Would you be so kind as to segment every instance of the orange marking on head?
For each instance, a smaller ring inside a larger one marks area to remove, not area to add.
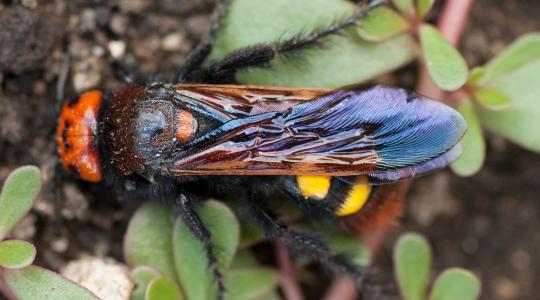
[[[188,111],[183,110],[177,113],[177,123],[176,132],[175,136],[179,141],[184,142],[188,141],[194,134],[196,130],[197,125],[197,121],[194,119],[192,114]]]
[[[81,95],[78,99],[69,102],[64,105],[58,122],[56,137],[58,152],[66,171],[76,170],[81,179],[92,182],[98,182],[102,180],[102,172],[98,152],[94,141],[96,133],[97,123],[97,119],[101,109],[102,101],[102,92],[98,91],[90,91]]]

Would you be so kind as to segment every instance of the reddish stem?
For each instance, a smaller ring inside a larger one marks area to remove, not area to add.
[[[357,288],[355,282],[349,277],[339,277],[333,281],[326,293],[323,299],[326,300],[353,300],[358,298]]]
[[[473,0],[447,0],[444,5],[437,25],[439,30],[446,40],[454,46],[457,46],[465,26],[466,19],[468,15],[473,2]]]
[[[292,262],[289,254],[287,249],[283,243],[280,239],[274,239],[274,248],[276,257],[280,271],[280,283],[285,299],[290,300],[303,300],[304,298],[300,287],[296,279]]]

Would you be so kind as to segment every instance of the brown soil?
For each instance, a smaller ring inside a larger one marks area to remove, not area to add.
[[[51,187],[55,161],[54,142],[56,83],[63,64],[68,64],[71,71],[66,91],[67,96],[95,86],[110,90],[119,86],[109,67],[104,47],[111,47],[119,52],[125,46],[124,58],[133,67],[137,66],[143,74],[169,74],[183,61],[186,54],[206,31],[208,19],[213,7],[211,0],[172,1],[126,0],[107,1],[103,0],[30,0],[10,1],[2,0],[0,6],[0,182],[15,167],[25,164],[36,164],[43,170],[45,183],[37,205],[13,233],[13,237],[32,240],[38,247],[38,264],[57,270],[68,261],[86,253],[112,256],[121,260],[121,240],[132,208],[117,204],[106,190],[70,181],[64,186],[67,202],[62,210],[63,225],[59,236],[54,229]],[[416,181],[409,197],[403,224],[389,234],[374,264],[391,278],[391,248],[400,233],[413,230],[425,234],[433,246],[435,275],[446,267],[461,266],[472,270],[481,277],[483,284],[482,299],[538,299],[535,283],[540,281],[540,258],[536,255],[540,250],[540,207],[538,203],[540,156],[520,149],[496,136],[489,136],[487,164],[479,174],[470,178],[459,178],[447,171]],[[471,66],[485,62],[521,34],[540,29],[540,4],[533,0],[503,1],[477,0],[460,47]],[[67,62],[62,59],[64,51],[70,52],[71,59]]]

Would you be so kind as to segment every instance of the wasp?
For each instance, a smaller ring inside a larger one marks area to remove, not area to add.
[[[360,276],[357,268],[341,256],[332,254],[325,243],[313,235],[289,229],[275,214],[272,207],[276,199],[289,199],[302,208],[322,212],[331,217],[347,216],[361,211],[372,198],[378,185],[421,175],[444,167],[461,153],[460,141],[466,129],[466,123],[459,113],[446,105],[399,88],[378,85],[365,89],[354,85],[333,90],[321,89],[239,85],[235,80],[235,72],[250,67],[264,67],[276,57],[317,45],[321,39],[353,25],[378,3],[365,6],[352,16],[325,29],[277,43],[256,45],[235,51],[220,61],[203,64],[211,50],[216,33],[226,12],[228,1],[223,1],[208,35],[188,58],[180,70],[175,83],[126,84],[115,92],[89,91],[68,101],[63,105],[58,122],[56,136],[57,148],[64,170],[88,182],[104,182],[116,188],[119,194],[149,194],[162,199],[173,199],[184,222],[205,247],[210,267],[215,276],[219,292],[217,298],[222,298],[225,291],[212,246],[212,237],[197,214],[197,207],[204,199],[213,198],[236,202],[246,208],[247,218],[260,226],[268,238],[281,238],[293,252],[319,261],[337,270]]]

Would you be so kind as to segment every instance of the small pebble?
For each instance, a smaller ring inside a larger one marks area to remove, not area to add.
[[[27,7],[25,8],[33,9],[37,8],[38,4],[38,1],[36,0],[22,0],[21,2],[22,6]]]
[[[126,43],[123,41],[120,40],[116,41],[110,41],[108,44],[108,48],[110,53],[113,58],[118,60],[122,58],[125,54],[126,48]]]
[[[110,26],[111,30],[115,33],[119,35],[121,35],[125,33],[128,25],[128,19],[125,15],[115,14],[111,19]]]
[[[63,276],[80,284],[92,292],[101,299],[116,300],[126,300],[130,299],[130,295],[135,285],[130,278],[128,267],[109,258],[87,257],[83,258],[69,262],[62,272]]]
[[[184,42],[185,38],[181,33],[172,33],[165,36],[162,41],[162,48],[167,51],[177,51],[181,49]]]
[[[96,45],[95,44],[92,48],[92,54],[97,57],[102,57],[105,53],[105,49],[104,51],[103,47]]]
[[[65,237],[61,237],[59,238],[53,239],[50,244],[52,250],[58,253],[63,253],[68,249],[69,243],[68,239]]]
[[[80,17],[78,27],[79,25],[79,30],[80,30],[84,32],[91,32],[95,30],[96,26],[96,13],[94,10],[90,9],[87,9],[83,10]]]
[[[135,13],[139,13],[148,8],[152,5],[152,2],[148,0],[121,0],[119,3],[120,11],[124,12]]]
[[[505,277],[500,277],[495,279],[495,293],[498,297],[498,299],[518,299],[519,295],[519,286],[514,281],[509,278]]]

